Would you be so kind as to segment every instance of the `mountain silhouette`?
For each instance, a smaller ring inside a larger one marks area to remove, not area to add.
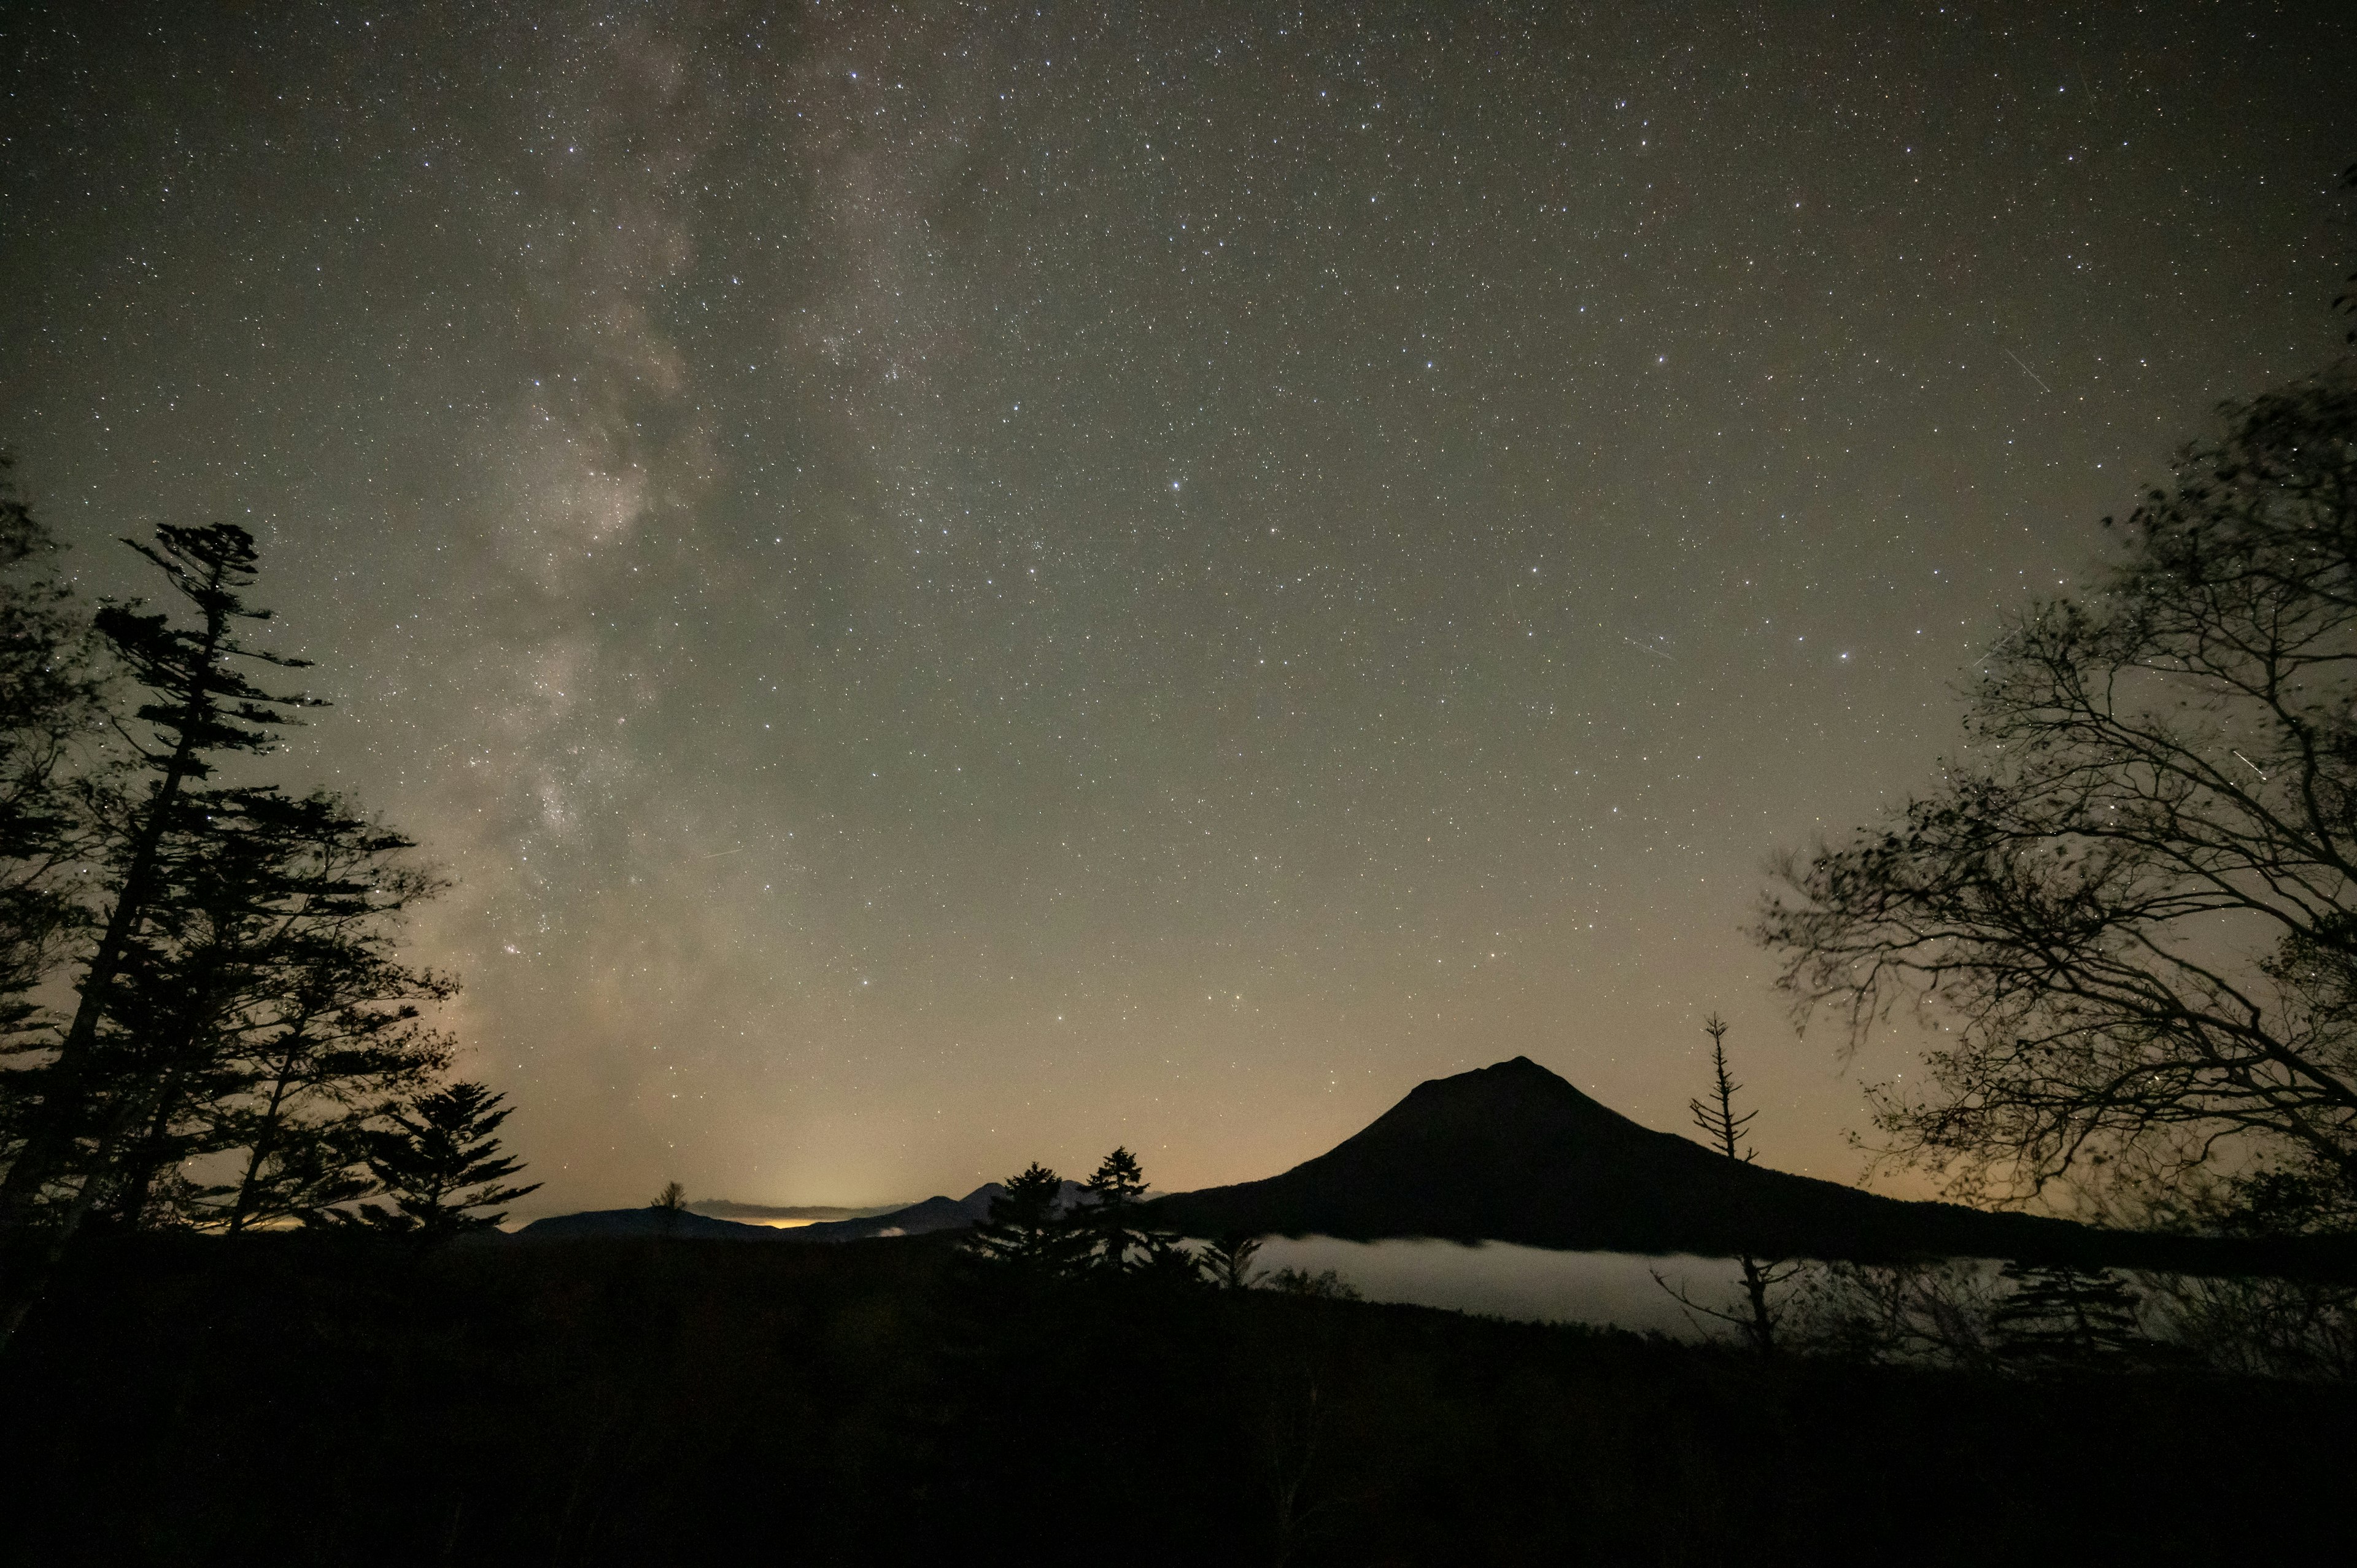
[[[790,1206],[751,1203],[722,1198],[698,1199],[686,1205],[693,1211],[716,1218],[760,1224],[781,1219],[820,1222],[866,1219],[909,1207],[905,1201],[854,1207],[810,1205]]]
[[[988,1220],[991,1201],[1006,1191],[1004,1184],[989,1181],[960,1199],[939,1196],[892,1212],[834,1222],[816,1224],[777,1232],[779,1239],[790,1241],[828,1242],[927,1233],[974,1227]],[[1079,1201],[1082,1189],[1078,1184],[1067,1179],[1062,1185],[1060,1207],[1067,1210]]]
[[[990,1200],[1006,1190],[1000,1183],[987,1183],[961,1199],[939,1195],[909,1207],[878,1215],[820,1223],[773,1232],[778,1240],[794,1242],[836,1242],[881,1237],[925,1234],[943,1230],[971,1228],[986,1218]]]
[[[579,1212],[538,1219],[519,1229],[516,1237],[534,1240],[600,1237],[651,1236],[687,1239],[791,1242],[833,1242],[968,1229],[986,1219],[991,1199],[1006,1189],[994,1181],[960,1198],[940,1196],[888,1211],[787,1228],[744,1223],[687,1211],[671,1214],[648,1207]],[[1076,1188],[1067,1182],[1068,1198]]]
[[[1159,1222],[1192,1236],[1318,1234],[1357,1241],[1403,1237],[1502,1241],[1554,1250],[1797,1257],[1875,1262],[1929,1256],[1986,1256],[2043,1262],[2183,1268],[2197,1272],[2247,1265],[2250,1248],[2197,1239],[2100,1230],[2058,1219],[1898,1199],[1729,1159],[1682,1136],[1650,1130],[1598,1103],[1545,1068],[1522,1058],[1420,1085],[1384,1115],[1328,1153],[1265,1180],[1171,1195],[1148,1206]]]
[[[717,1219],[684,1210],[667,1212],[648,1205],[632,1208],[579,1212],[540,1219],[520,1228],[513,1235],[532,1241],[584,1238],[639,1236],[754,1241],[770,1240],[781,1233],[768,1227]]]

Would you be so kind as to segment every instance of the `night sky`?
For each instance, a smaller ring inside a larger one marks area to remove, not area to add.
[[[92,592],[146,591],[118,536],[166,521],[240,521],[261,537],[273,638],[338,705],[294,739],[280,776],[347,789],[421,840],[458,885],[415,925],[413,954],[459,972],[466,1065],[518,1102],[508,1136],[547,1185],[525,1213],[641,1201],[668,1177],[699,1196],[783,1203],[908,1199],[1130,1144],[1163,1188],[1259,1177],[1321,1152],[1425,1079],[1525,1053],[1651,1126],[1681,1127],[1719,1010],[1768,1164],[1852,1178],[1864,1079],[1906,1070],[1900,1030],[1844,1072],[1829,1033],[1797,1038],[1743,929],[1770,852],[1870,822],[1955,747],[1960,686],[2001,614],[2086,573],[2103,533],[2215,403],[2328,362],[2336,265],[2354,250],[2334,181],[2357,153],[2357,51],[2343,6],[610,5],[386,7],[14,4],[0,21],[0,439]]]

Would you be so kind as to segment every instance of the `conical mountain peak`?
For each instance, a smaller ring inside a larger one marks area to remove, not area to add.
[[[1173,1196],[1157,1203],[1164,1220],[1197,1235],[1316,1233],[1353,1240],[1418,1237],[1512,1242],[1555,1249],[1766,1254],[1868,1259],[1935,1252],[2007,1256],[2083,1253],[2093,1233],[2063,1221],[1898,1200],[1729,1159],[1689,1138],[1648,1129],[1603,1105],[1526,1056],[1422,1083],[1369,1126],[1327,1153],[1265,1180]]]
[[[1608,1141],[1652,1144],[1668,1135],[1652,1132],[1587,1096],[1558,1075],[1523,1056],[1421,1084],[1336,1153],[1366,1140],[1471,1141],[1487,1145],[1505,1142],[1547,1145]]]

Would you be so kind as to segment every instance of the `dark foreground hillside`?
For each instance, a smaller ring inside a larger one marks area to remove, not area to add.
[[[25,1563],[614,1564],[987,1561],[1190,1563],[2265,1561],[2312,1530],[2336,1531],[2352,1424],[2344,1391],[2148,1375],[2022,1382],[1807,1361],[1760,1364],[1744,1354],[1388,1306],[1250,1293],[1170,1297],[1111,1291],[1025,1291],[973,1276],[936,1238],[801,1249],[617,1241],[456,1249],[428,1256],[291,1235],[228,1241],[130,1237],[93,1245],[0,1367],[0,1551]]]

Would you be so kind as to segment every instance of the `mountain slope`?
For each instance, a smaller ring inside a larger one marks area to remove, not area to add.
[[[987,1220],[991,1201],[1006,1188],[993,1181],[959,1198],[940,1196],[885,1212],[872,1212],[788,1229],[748,1224],[686,1211],[673,1218],[668,1225],[660,1211],[646,1208],[579,1212],[537,1219],[517,1230],[516,1237],[535,1240],[597,1237],[654,1236],[685,1239],[777,1241],[787,1243],[828,1243],[970,1229]],[[1064,1182],[1062,1203],[1067,1209],[1078,1201],[1081,1189],[1075,1182]],[[752,1209],[754,1206],[730,1205],[738,1209]]]
[[[785,1228],[746,1223],[685,1211],[669,1217],[649,1207],[580,1212],[541,1219],[521,1228],[516,1237],[534,1240],[599,1237],[647,1236],[680,1239],[784,1242],[839,1241],[970,1228],[986,1217],[989,1200],[1005,1188],[990,1183],[960,1200],[940,1196],[888,1212]]]
[[[2189,1245],[2179,1239],[2097,1230],[2061,1219],[1893,1199],[1824,1181],[1733,1162],[1684,1137],[1651,1131],[1599,1104],[1546,1069],[1523,1058],[1421,1085],[1368,1128],[1325,1154],[1269,1179],[1169,1196],[1152,1206],[1160,1221],[1192,1235],[1318,1233],[1352,1240],[1411,1237],[1503,1241],[1549,1249],[1794,1256],[1876,1261],[1922,1255],[1982,1255],[2040,1261],[2188,1266]]]
[[[514,1233],[517,1238],[537,1240],[633,1236],[754,1241],[770,1240],[781,1233],[768,1227],[736,1222],[686,1211],[667,1214],[648,1205],[632,1208],[575,1213],[544,1218],[524,1225]]]
[[[720,1198],[695,1200],[687,1206],[694,1212],[720,1219],[750,1223],[767,1223],[783,1219],[813,1222],[832,1222],[847,1219],[863,1219],[909,1207],[904,1201],[857,1207],[828,1206],[786,1206],[749,1203]]]
[[[957,1200],[942,1196],[891,1212],[843,1221],[813,1225],[779,1232],[780,1239],[791,1241],[840,1241],[885,1236],[915,1235],[951,1230],[970,1229],[988,1220],[991,1202],[1006,1190],[1003,1184],[990,1181]],[[1079,1200],[1081,1187],[1069,1179],[1062,1184],[1061,1207],[1069,1208]]]
[[[1006,1189],[998,1183],[988,1183],[960,1199],[939,1195],[908,1207],[879,1215],[815,1224],[774,1232],[780,1240],[791,1242],[836,1242],[888,1236],[916,1235],[949,1230],[969,1229],[986,1218],[990,1199]]]

